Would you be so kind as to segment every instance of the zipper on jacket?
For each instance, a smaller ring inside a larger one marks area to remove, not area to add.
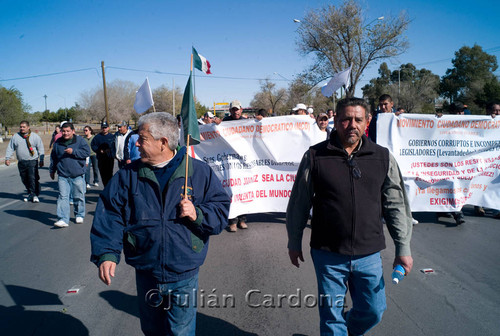
[[[161,237],[161,246],[165,246],[166,238],[165,240],[166,230],[164,226],[164,221],[163,196],[159,184],[149,179],[149,183],[151,183],[156,192],[157,196],[159,196],[160,208],[160,215]],[[164,266],[166,258],[166,253],[163,251],[166,251],[166,248],[163,248],[161,253],[160,256],[160,266],[162,283],[165,283],[166,281],[165,277]]]
[[[352,225],[351,246],[351,253],[354,254],[354,244],[356,231],[355,228],[356,216],[355,197],[354,182],[354,178],[353,173],[354,167],[352,163],[351,163],[354,158],[354,154],[353,156],[352,154],[348,156],[348,160],[350,183],[351,188],[352,210]]]

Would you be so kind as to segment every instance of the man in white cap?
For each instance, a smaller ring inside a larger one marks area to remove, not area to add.
[[[229,109],[230,115],[223,118],[222,122],[223,121],[239,120],[243,118],[244,118],[242,114],[243,110],[241,106],[241,104],[239,100],[234,100],[230,103],[230,107]]]
[[[325,139],[328,139],[330,134],[330,131],[327,130],[328,122],[328,117],[326,113],[320,113],[316,119],[316,124],[320,130],[320,131],[324,132],[325,136]]]
[[[202,118],[202,120],[203,124],[207,124],[214,123],[215,116],[212,112],[208,111],[209,112],[206,112]]]
[[[306,105],[302,103],[298,103],[292,110],[294,112],[291,114],[300,115],[308,115],[307,111],[307,107]]]

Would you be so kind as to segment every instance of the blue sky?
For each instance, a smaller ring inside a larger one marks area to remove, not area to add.
[[[297,25],[292,19],[302,19],[307,11],[329,3],[340,4],[340,1],[302,1],[298,0],[248,1],[117,1],[66,0],[62,1],[14,1],[0,0],[0,85],[9,88],[13,86],[21,91],[25,102],[32,106],[32,111],[43,111],[45,107],[44,95],[47,94],[47,107],[51,112],[79,101],[81,93],[102,86],[101,61],[105,62],[107,83],[119,79],[134,82],[139,87],[147,75],[152,89],[164,85],[171,87],[173,82],[183,90],[189,73],[191,45],[211,62],[213,75],[196,74],[196,95],[202,104],[210,106],[215,102],[227,102],[237,98],[247,107],[259,87],[258,79],[269,78],[282,87],[288,84],[282,77],[292,79],[308,66],[309,60],[299,55],[296,45]],[[464,45],[471,46],[476,43],[495,56],[500,57],[500,1],[421,1],[363,0],[367,21],[383,16],[396,16],[403,10],[407,11],[412,21],[406,34],[411,45],[406,53],[388,62],[391,69],[397,68],[398,64],[410,62],[420,68],[425,67],[441,77],[449,67],[456,51]],[[377,75],[378,64],[374,64],[364,74],[358,88]],[[22,79],[18,78],[69,71],[73,72],[50,76]],[[137,69],[145,71],[128,71],[115,68]]]

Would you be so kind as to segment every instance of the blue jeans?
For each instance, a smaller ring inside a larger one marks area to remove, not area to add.
[[[89,162],[86,168],[85,178],[86,182],[86,184],[90,184],[90,176],[91,172],[90,168],[92,165],[93,177],[93,183],[99,183],[98,167],[97,163],[97,159],[96,155],[91,155],[89,158]]]
[[[385,289],[381,257],[379,252],[370,255],[360,256],[348,256],[317,249],[311,249],[311,254],[316,273],[319,293],[320,335],[347,335],[347,327],[353,335],[362,335],[379,323],[386,308]],[[348,289],[349,289],[353,305],[352,309],[344,316],[343,311],[344,299]]]
[[[57,215],[59,220],[63,220],[65,223],[69,223],[70,213],[70,194],[72,194],[74,205],[74,212],[76,217],[85,217],[85,198],[84,194],[86,190],[86,186],[84,178],[84,174],[74,178],[58,176],[59,195],[57,201]]]
[[[136,271],[136,280],[141,328],[143,332],[146,336],[160,335],[172,335],[195,336],[196,322],[196,313],[197,309],[196,305],[198,284],[198,274],[190,278],[176,282],[160,284],[148,273]],[[153,297],[162,300],[161,304],[156,300],[151,300]],[[149,303],[156,302],[157,307],[152,307]]]

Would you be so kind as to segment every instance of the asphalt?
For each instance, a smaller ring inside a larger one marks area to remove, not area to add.
[[[136,301],[134,270],[121,262],[111,286],[106,286],[97,278],[97,268],[89,262],[90,250],[89,233],[100,188],[92,188],[87,195],[87,215],[83,225],[74,224],[74,218],[67,229],[54,228],[57,191],[57,183],[49,179],[47,168],[41,168],[42,188],[41,203],[35,204],[22,201],[23,188],[15,166],[0,168],[0,335],[139,335],[140,329]],[[431,213],[415,213],[420,223],[414,227],[412,243],[414,269],[398,286],[386,281],[387,309],[382,322],[366,335],[499,335],[500,287],[499,249],[500,221],[492,218],[490,210],[485,217],[474,217],[472,207],[465,207],[466,223],[457,227],[451,218],[437,218]],[[288,261],[284,213],[249,214],[249,229],[233,233],[225,232],[211,239],[208,257],[200,272],[199,305],[197,317],[197,335],[317,335],[319,319],[314,300],[317,287],[312,263],[308,250],[309,227],[305,229],[303,245],[305,261],[298,270]],[[387,249],[382,252],[385,279],[390,277],[394,248],[386,231]],[[426,274],[419,270],[430,268],[434,271]],[[79,292],[67,293],[71,289]]]

